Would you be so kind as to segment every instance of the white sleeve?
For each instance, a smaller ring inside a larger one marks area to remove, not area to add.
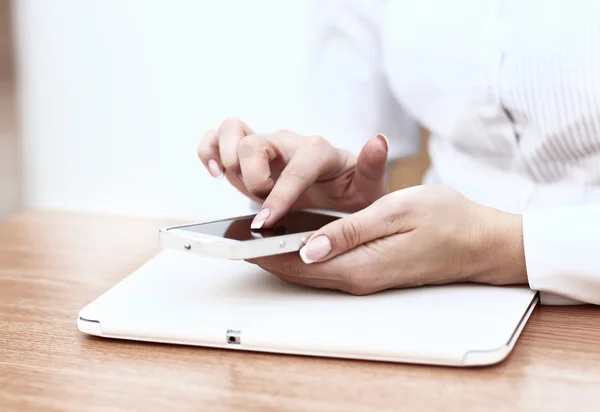
[[[542,304],[574,304],[579,303],[600,304],[600,205],[585,205],[544,210],[528,211],[523,214],[523,231],[525,258],[530,288],[540,291]]]
[[[338,0],[340,1],[321,1],[319,10],[321,22],[316,39],[316,72],[313,78],[316,80],[314,115],[318,129],[316,133],[322,135],[335,145],[358,155],[367,140],[380,133],[384,133],[390,142],[389,160],[412,155],[419,151],[420,141],[420,127],[402,108],[392,95],[384,74],[381,47],[381,18],[386,4],[385,0]]]

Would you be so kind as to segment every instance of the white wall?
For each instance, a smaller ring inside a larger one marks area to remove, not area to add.
[[[110,213],[198,218],[212,218],[248,212],[248,203],[223,181],[214,182],[196,158],[196,146],[205,131],[228,116],[240,116],[258,131],[282,127],[301,129],[306,99],[305,73],[310,63],[309,42],[311,32],[312,2],[308,0],[153,1],[143,0],[57,0],[53,1],[21,0],[16,5],[17,36],[20,58],[25,204],[32,207]]]

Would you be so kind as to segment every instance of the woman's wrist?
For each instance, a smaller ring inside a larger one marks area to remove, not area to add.
[[[484,230],[481,256],[483,260],[480,270],[473,280],[482,283],[500,285],[528,284],[524,250],[522,218],[521,214],[515,214],[489,209],[486,218],[487,224],[483,224]]]

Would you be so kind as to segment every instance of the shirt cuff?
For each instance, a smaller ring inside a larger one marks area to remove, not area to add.
[[[583,303],[600,304],[600,254],[598,248],[600,244],[600,205],[586,205],[543,210],[527,211],[523,213],[523,232],[526,267],[530,287],[534,290],[541,291],[542,304],[573,304],[577,302]]]

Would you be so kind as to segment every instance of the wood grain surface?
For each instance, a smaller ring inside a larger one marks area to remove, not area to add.
[[[393,410],[444,411],[597,411],[600,406],[600,311],[593,307],[543,307],[536,309],[512,355],[501,364],[492,367],[464,369],[288,356],[109,340],[84,336],[76,328],[78,311],[157,252],[157,229],[173,222],[46,212],[24,212],[0,224],[0,411],[120,411],[124,410],[165,411],[193,410],[208,411],[389,411]]]

